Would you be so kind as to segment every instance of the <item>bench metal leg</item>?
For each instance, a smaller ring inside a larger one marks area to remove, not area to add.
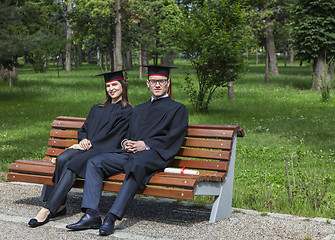
[[[50,185],[43,185],[43,187],[40,198],[40,201],[45,202],[47,201],[53,191],[55,187],[56,186]]]
[[[221,187],[219,196],[217,196],[212,206],[212,209],[210,218],[209,222],[212,223],[225,218],[229,218],[231,214],[232,204],[233,187],[234,175],[235,160],[236,148],[236,137],[238,136],[234,136],[233,144],[231,153],[231,157],[229,165],[229,169],[226,176],[225,180],[221,183]]]
[[[210,217],[209,222],[212,223],[225,218],[229,218],[231,214],[232,204],[232,192],[231,195],[227,186],[227,184],[223,184],[223,187],[221,188],[221,192],[219,196],[216,196],[214,203],[213,203]]]

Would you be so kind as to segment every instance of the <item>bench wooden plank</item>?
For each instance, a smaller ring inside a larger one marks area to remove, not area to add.
[[[57,119],[55,120],[61,120],[72,121],[76,121],[84,123],[86,119],[87,118],[76,117],[60,116],[59,116],[55,118]]]
[[[215,140],[201,139],[189,138],[185,138],[183,145],[183,146],[187,147],[204,148],[209,148],[226,150],[230,150],[232,146],[232,141],[224,140]]]
[[[181,188],[194,189],[196,184],[204,177],[200,176],[185,175],[179,178],[172,174],[158,173],[153,176],[149,182],[149,184],[159,186],[166,186],[177,187]],[[14,162],[9,168],[10,171],[18,173],[23,173],[28,174],[48,176],[52,176],[54,171],[54,165],[45,163],[43,164],[38,164],[31,162],[30,163],[24,162]],[[119,182],[123,182],[125,174],[120,174],[107,178],[106,180]]]
[[[77,143],[77,140],[71,140],[55,139],[49,139],[48,142],[48,146],[54,147],[58,147],[67,148]]]
[[[198,128],[200,129],[193,128],[189,128],[187,132],[187,136],[190,137],[206,137],[206,138],[210,137],[226,139],[233,139],[234,135],[234,131],[232,130],[218,129],[220,130],[212,129],[204,129]]]
[[[182,189],[166,188],[154,187],[149,185],[142,191],[138,193],[140,194],[161,197],[178,198],[176,199],[194,200],[194,190],[186,189]],[[6,178],[10,181],[15,181],[33,183],[51,185],[53,185],[51,176],[32,175],[28,174],[14,173],[9,172]],[[104,182],[103,190],[106,191],[118,192],[120,190],[122,183]],[[84,180],[77,180],[74,186],[76,188],[83,188],[84,184]]]
[[[49,148],[48,148],[47,151],[46,155],[47,154],[49,156],[56,157],[60,154],[66,150],[66,149]]]
[[[59,129],[73,129],[77,130],[80,129],[83,124],[82,122],[74,121],[68,121],[57,120],[53,121],[53,122],[51,126],[54,128]]]
[[[17,160],[15,162],[10,165],[9,170],[14,171],[12,172],[17,172],[18,167],[16,165],[24,164],[25,165],[42,166],[54,168],[55,164],[51,162],[51,158],[47,158],[44,160],[31,160],[27,159]],[[221,178],[213,181],[222,181],[225,175],[225,173],[224,172],[210,171],[199,171],[201,177],[197,176],[198,181],[205,181],[209,179],[210,178]],[[195,175],[191,175],[168,173],[161,172],[156,174],[165,175],[171,175],[175,177],[193,176]],[[225,167],[221,167],[221,169],[229,167],[228,166],[228,164],[224,162],[209,162],[209,164],[213,165],[218,163],[224,166]],[[190,167],[188,167],[186,162],[185,166],[186,165],[190,170]],[[189,160],[187,161],[191,161],[193,160]],[[203,166],[203,164],[200,165]],[[197,162],[199,161],[194,161]]]
[[[62,130],[56,129],[52,129],[50,132],[50,137],[59,138],[76,139],[77,139],[77,131]]]
[[[193,160],[187,159],[175,159],[172,164],[171,166],[174,167],[183,168],[183,167],[195,169],[207,170],[222,171],[226,171],[228,170],[229,164],[228,162],[208,161]]]
[[[229,160],[230,158],[230,152],[228,151],[207,150],[203,149],[198,149],[184,148],[180,148],[179,153],[178,151],[177,156],[188,157],[199,158],[210,159],[225,160]]]

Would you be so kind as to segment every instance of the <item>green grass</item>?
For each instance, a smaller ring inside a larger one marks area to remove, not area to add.
[[[189,111],[189,123],[206,124],[240,125],[245,131],[246,137],[238,139],[234,188],[233,207],[248,208],[266,212],[270,211],[297,214],[310,217],[319,216],[335,218],[335,183],[330,183],[327,198],[320,209],[314,210],[305,198],[293,204],[288,203],[286,191],[286,175],[283,154],[289,156],[296,151],[302,138],[304,157],[300,164],[302,169],[310,174],[320,176],[333,175],[335,164],[334,154],[335,97],[331,98],[328,102],[321,101],[321,93],[310,90],[311,84],[311,65],[279,67],[280,76],[270,76],[269,84],[264,85],[264,65],[256,65],[249,62],[249,70],[241,79],[235,82],[235,90],[236,100],[228,101],[226,89],[218,89],[210,106],[208,114],[194,112],[184,91],[184,79],[187,72],[194,74],[188,62],[176,59],[177,68],[172,73],[174,99],[185,104]],[[45,154],[51,122],[59,115],[68,116],[86,117],[92,105],[104,100],[104,86],[102,77],[93,77],[101,72],[96,65],[85,65],[68,73],[61,71],[58,79],[56,67],[50,64],[46,73],[35,73],[29,64],[19,68],[19,80],[13,88],[8,88],[8,83],[0,80],[0,171],[7,171],[9,165],[17,159],[41,159]],[[138,79],[138,67],[128,72],[130,101],[134,106],[149,99],[150,94],[144,83],[145,79]],[[272,188],[271,210],[267,204],[260,182],[265,183],[265,173],[267,177],[268,194]],[[200,198],[196,200],[201,202],[205,200]]]

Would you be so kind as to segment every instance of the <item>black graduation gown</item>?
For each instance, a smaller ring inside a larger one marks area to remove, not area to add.
[[[82,127],[78,131],[78,142],[85,138],[91,141],[92,146],[90,150],[84,152],[88,154],[77,154],[71,158],[68,164],[68,168],[75,172],[80,177],[85,177],[86,171],[86,164],[89,158],[93,156],[87,152],[94,151],[95,155],[102,153],[115,152],[122,152],[120,143],[125,137],[129,124],[130,117],[133,109],[130,105],[121,110],[120,106],[121,102],[114,104],[110,104],[105,107],[101,107],[97,104],[92,107],[88,116]]]
[[[165,167],[169,166],[182,145],[187,131],[188,121],[188,115],[186,107],[182,104],[173,100],[169,97],[154,100],[153,102],[149,101],[139,105],[134,108],[131,118],[127,138],[134,141],[143,140],[151,149],[129,154],[129,160],[124,167],[127,179],[130,173],[133,173],[136,181],[139,185],[140,189],[143,189],[155,172],[163,170]]]

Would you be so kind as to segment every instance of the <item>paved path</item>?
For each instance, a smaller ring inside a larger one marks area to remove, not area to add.
[[[210,209],[205,207],[197,207],[188,203],[172,200],[136,197],[122,222],[117,220],[115,233],[107,237],[100,237],[97,230],[79,231],[69,231],[64,227],[68,224],[76,222],[83,215],[80,211],[80,204],[82,194],[81,190],[74,190],[69,193],[67,208],[69,212],[67,216],[54,219],[44,226],[33,229],[28,227],[27,223],[39,210],[42,204],[39,200],[39,196],[42,186],[40,185],[2,182],[0,186],[0,239],[127,239],[209,239],[241,239],[245,240],[254,239],[314,239],[335,240],[335,220],[319,219],[308,219],[300,217],[282,214],[270,214],[263,216],[258,212],[247,210],[235,209],[230,219],[223,220],[212,224],[208,223]],[[116,196],[112,194],[103,194],[101,208],[104,216]]]

